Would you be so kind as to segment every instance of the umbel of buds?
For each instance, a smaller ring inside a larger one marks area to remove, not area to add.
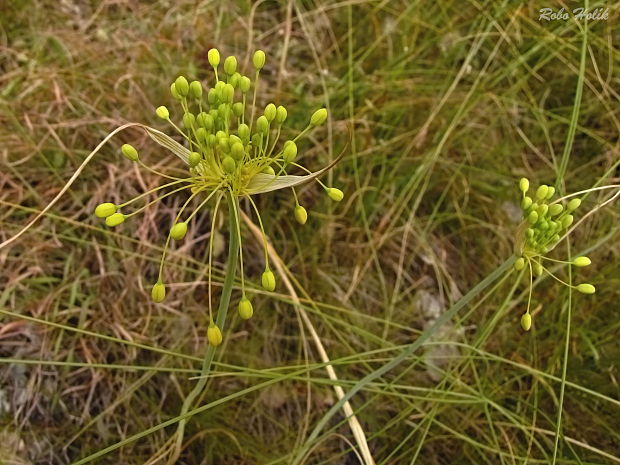
[[[164,268],[167,252],[172,243],[184,240],[191,231],[192,221],[200,211],[213,201],[212,226],[222,198],[229,202],[228,212],[236,218],[237,231],[229,231],[241,242],[240,217],[241,199],[247,199],[258,220],[262,232],[265,266],[260,282],[263,289],[272,293],[276,288],[276,275],[270,270],[267,249],[267,240],[259,211],[252,196],[280,189],[291,189],[295,200],[293,216],[297,223],[304,226],[308,219],[308,212],[299,202],[295,189],[296,185],[311,180],[318,182],[330,199],[339,203],[345,196],[340,189],[324,185],[317,177],[334,164],[313,173],[299,163],[302,136],[327,122],[329,114],[325,108],[317,109],[307,116],[307,126],[293,137],[290,130],[284,127],[289,112],[284,106],[269,101],[261,110],[256,103],[261,71],[266,65],[266,54],[258,49],[252,57],[253,70],[250,75],[244,75],[235,56],[228,56],[223,61],[218,49],[210,49],[207,55],[209,63],[213,69],[213,78],[210,83],[179,76],[170,84],[171,98],[179,104],[180,110],[177,114],[162,104],[155,109],[156,116],[167,122],[184,141],[184,147],[162,132],[143,126],[152,139],[181,158],[187,165],[187,176],[181,177],[160,173],[143,162],[136,149],[130,144],[123,144],[120,151],[126,159],[164,178],[166,183],[121,204],[106,202],[95,207],[95,216],[104,219],[107,227],[116,227],[154,203],[176,193],[185,193],[186,197],[169,228],[157,278],[151,290],[152,301],[159,303],[166,299]],[[208,329],[208,338],[211,345],[216,346],[222,342],[222,331],[214,322],[211,307],[211,264],[214,234],[212,230],[209,247],[209,310],[211,323]],[[240,244],[238,255],[241,271],[241,299],[238,306],[238,313],[242,319],[250,319],[255,311],[246,293],[243,266],[243,249]],[[301,171],[301,175],[289,175],[290,170]],[[156,198],[147,200],[154,193]]]
[[[519,182],[519,188],[521,192],[521,207],[523,214],[523,220],[518,234],[516,248],[517,257],[514,263],[514,270],[521,272],[527,268],[530,276],[528,305],[521,319],[521,326],[526,332],[531,328],[532,320],[530,309],[532,285],[533,277],[541,277],[545,272],[561,283],[584,294],[595,294],[595,287],[591,284],[585,283],[573,285],[564,282],[548,270],[543,264],[545,260],[553,262],[566,264],[581,268],[591,265],[591,261],[588,257],[582,256],[569,261],[553,259],[546,256],[558,243],[562,238],[569,234],[570,228],[574,221],[573,213],[581,206],[581,199],[568,196],[561,199],[553,200],[555,193],[555,188],[544,184],[539,186],[530,194],[530,183],[528,179],[522,177]]]

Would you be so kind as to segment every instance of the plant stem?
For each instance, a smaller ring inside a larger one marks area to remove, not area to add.
[[[239,249],[239,240],[237,234],[237,219],[234,213],[234,207],[232,203],[236,201],[229,192],[227,198],[229,209],[229,246],[227,263],[226,268],[226,274],[220,298],[216,320],[216,324],[223,332],[230,301],[237,265]],[[196,398],[202,393],[208,380],[208,376],[214,356],[216,347],[208,344],[203,362],[199,380],[194,388],[184,401],[181,412],[181,416],[186,414],[192,406]],[[180,454],[184,436],[184,430],[188,419],[183,419],[179,421],[176,433],[176,443],[175,450],[168,463],[174,463]]]

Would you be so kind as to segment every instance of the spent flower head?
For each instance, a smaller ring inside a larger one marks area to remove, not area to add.
[[[523,214],[523,219],[517,235],[515,250],[517,257],[514,264],[514,269],[520,272],[526,268],[530,275],[529,294],[527,308],[521,319],[521,326],[526,332],[530,329],[532,321],[530,311],[532,283],[534,277],[539,277],[546,273],[559,282],[584,294],[592,294],[596,291],[593,285],[586,283],[575,285],[568,284],[549,271],[544,265],[544,260],[579,267],[590,266],[591,260],[587,257],[582,256],[569,261],[553,259],[547,256],[563,238],[567,236],[574,221],[574,212],[581,206],[581,199],[575,198],[568,200],[571,196],[553,200],[555,193],[555,187],[542,184],[530,193],[530,183],[528,179],[522,177],[519,182],[519,188],[521,192],[521,207]]]
[[[164,265],[170,242],[183,240],[193,219],[208,203],[213,202],[213,220],[217,214],[222,199],[228,200],[230,214],[236,216],[236,224],[239,229],[239,199],[247,198],[257,216],[263,236],[265,268],[261,278],[262,287],[270,292],[276,289],[276,276],[270,268],[263,222],[252,195],[288,188],[292,189],[295,202],[293,216],[299,224],[304,225],[308,218],[307,210],[300,205],[294,186],[312,179],[316,180],[332,200],[339,202],[345,196],[340,189],[325,185],[317,178],[336,162],[314,173],[296,162],[298,155],[298,140],[312,129],[327,122],[327,109],[321,108],[308,115],[308,124],[295,138],[280,141],[288,111],[284,106],[269,102],[262,111],[255,106],[260,73],[266,62],[265,52],[259,50],[254,53],[252,61],[254,69],[254,78],[239,73],[237,58],[228,56],[222,61],[218,49],[208,51],[208,60],[214,71],[214,79],[210,88],[204,87],[202,82],[179,76],[170,84],[171,97],[179,104],[181,111],[175,114],[175,122],[168,107],[162,105],[155,109],[156,115],[169,123],[176,133],[184,139],[184,146],[162,132],[146,126],[142,126],[155,141],[180,157],[187,165],[187,177],[177,177],[158,172],[144,163],[133,146],[124,143],[120,151],[125,158],[166,179],[165,184],[118,205],[108,202],[97,205],[94,215],[103,219],[109,227],[117,226],[159,200],[180,192],[187,192],[188,196],[170,226],[156,281],[152,288],[152,301],[162,302],[166,296]],[[216,347],[222,340],[220,328],[214,323],[211,304],[211,265],[213,245],[213,229],[209,250],[209,297],[210,325],[208,331],[209,342]],[[243,266],[243,253],[241,248],[238,256],[241,267],[241,299],[239,305],[239,314],[244,320],[253,316],[253,307],[246,294]],[[305,175],[288,175],[290,169],[299,170]],[[241,241],[240,230],[230,232]],[[161,191],[156,198],[149,201],[144,199]],[[130,210],[138,202],[143,203],[140,207]],[[190,212],[191,204],[198,205]]]

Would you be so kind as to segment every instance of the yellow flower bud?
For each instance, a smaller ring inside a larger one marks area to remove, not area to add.
[[[195,122],[196,118],[194,114],[190,112],[184,113],[184,114],[182,118],[183,124],[186,129],[191,129]]]
[[[591,265],[591,261],[588,257],[584,256],[583,256],[575,258],[572,262],[574,266],[581,267],[585,267]]]
[[[203,93],[203,89],[202,85],[200,81],[195,80],[191,82],[189,87],[190,91],[190,96],[195,97],[193,98],[199,99],[201,98]]]
[[[529,189],[529,180],[526,178],[521,178],[519,182],[519,186],[521,191],[524,193],[528,191]]]
[[[106,218],[110,216],[116,212],[117,208],[116,204],[110,203],[101,203],[96,207],[95,212],[95,216],[99,218]]]
[[[182,100],[182,96],[180,95],[176,89],[175,83],[173,82],[170,87],[171,94],[175,100]]]
[[[318,126],[322,124],[326,121],[327,117],[327,109],[323,108],[314,112],[314,113],[311,117],[311,118],[310,122],[312,126]]]
[[[582,293],[587,294],[594,294],[596,290],[594,286],[590,284],[586,283],[582,283],[577,286],[576,287],[577,290]]]
[[[225,59],[224,64],[224,69],[226,73],[230,76],[232,76],[236,71],[237,65],[237,61],[236,57],[232,56],[230,56]]]
[[[257,118],[256,123],[257,123],[256,127],[258,133],[262,133],[266,135],[269,131],[269,122],[267,118],[263,115],[261,115],[261,116]]]
[[[249,77],[245,76],[241,76],[239,80],[239,87],[242,93],[247,93],[249,90],[251,86],[251,81]]]
[[[152,299],[155,303],[159,303],[161,302],[165,299],[166,295],[166,290],[165,285],[161,282],[163,281],[159,281],[152,287],[151,294]]]
[[[207,337],[209,344],[215,346],[219,346],[222,342],[223,337],[220,329],[215,323],[211,323],[208,328],[207,333]]]
[[[188,163],[190,167],[194,167],[198,165],[202,159],[202,157],[200,153],[196,152],[191,152],[188,158]]]
[[[569,211],[573,211],[577,209],[581,204],[581,199],[577,198],[573,198],[575,199],[570,200],[568,204],[567,205],[567,210]]]
[[[242,143],[238,142],[234,142],[231,147],[231,154],[234,159],[240,161],[243,157],[245,154],[245,150]]]
[[[239,87],[239,84],[241,77],[240,73],[236,72],[232,74],[229,79],[229,82],[235,89]]]
[[[306,209],[302,206],[301,205],[297,205],[294,210],[294,214],[295,218],[299,224],[304,225],[307,221],[307,217],[308,217]]]
[[[267,269],[262,275],[261,280],[262,287],[266,290],[271,292],[275,290],[276,284],[275,276],[273,272],[271,270]]]
[[[266,117],[269,122],[271,122],[275,119],[277,112],[276,106],[272,103],[269,103],[265,108],[264,112],[264,116]]]
[[[139,157],[137,151],[132,145],[128,144],[123,144],[121,148],[121,151],[124,156],[131,161],[137,161]]]
[[[553,217],[559,215],[563,210],[564,209],[562,205],[558,203],[556,204],[554,204],[549,207],[549,214]]]
[[[548,193],[549,189],[550,188],[546,185],[543,185],[539,186],[536,192],[536,198],[539,200],[545,199]]]
[[[234,87],[230,84],[225,84],[225,85],[222,89],[222,97],[223,101],[228,103],[232,103],[234,98]]]
[[[327,193],[330,198],[335,201],[338,202],[342,201],[344,197],[344,193],[339,189],[335,188],[327,188]]]
[[[275,175],[275,171],[274,170],[271,166],[267,166],[262,170],[262,174],[263,173],[271,175]]]
[[[210,64],[213,68],[217,68],[220,62],[220,55],[218,50],[214,48],[213,48],[208,51],[208,60]]]
[[[537,277],[538,277],[542,276],[543,272],[543,268],[541,264],[536,262],[532,264],[533,268],[533,274]]]
[[[174,83],[177,93],[183,97],[187,97],[189,93],[189,84],[187,80],[184,76],[178,76]]]
[[[525,261],[523,257],[521,257],[517,259],[514,264],[514,268],[516,271],[520,271],[524,269],[525,265]]]
[[[277,107],[276,118],[275,117],[276,122],[278,125],[282,125],[286,119],[287,117],[287,111],[285,107],[281,105]]]
[[[266,57],[264,51],[260,50],[258,50],[254,53],[253,58],[253,64],[256,70],[259,70],[263,68],[266,60]]]
[[[530,313],[526,313],[522,315],[521,320],[521,327],[522,327],[524,331],[529,331],[531,327],[532,320],[531,315]]]
[[[182,240],[185,236],[187,232],[188,227],[186,222],[178,222],[180,223],[176,223],[171,229],[170,232],[170,236],[175,240]]]
[[[113,213],[113,214],[107,217],[105,221],[106,225],[110,227],[114,227],[119,225],[124,222],[125,218],[125,216],[121,213]]]
[[[157,108],[156,111],[157,116],[161,118],[161,119],[168,120],[169,118],[169,112],[166,106],[161,106]]]
[[[531,198],[532,197],[526,196],[522,199],[521,203],[521,207],[523,210],[527,210],[531,206],[533,202]]]
[[[253,307],[249,299],[243,297],[239,303],[238,310],[239,314],[242,319],[246,320],[252,317],[253,313]]]
[[[283,158],[286,164],[290,163],[296,158],[297,152],[297,147],[294,141],[290,140],[284,144],[283,153]]]
[[[226,156],[222,161],[222,166],[224,170],[226,173],[230,174],[234,173],[234,172],[236,168],[236,163],[234,159],[230,156]]]

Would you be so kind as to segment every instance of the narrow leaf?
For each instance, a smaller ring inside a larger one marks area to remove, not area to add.
[[[145,125],[142,126],[151,138],[160,145],[169,150],[176,155],[187,164],[190,152],[187,148],[184,147],[169,136],[164,133],[160,131]]]

